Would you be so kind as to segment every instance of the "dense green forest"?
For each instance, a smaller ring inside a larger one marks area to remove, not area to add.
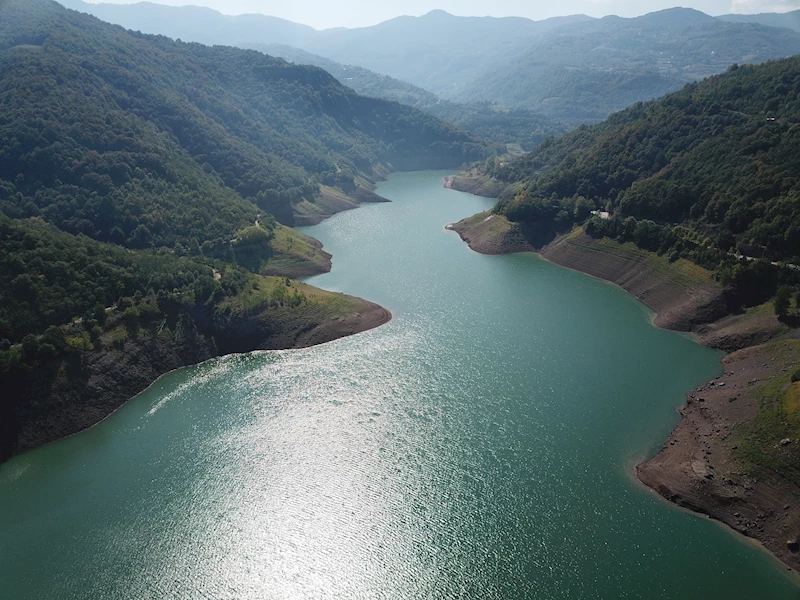
[[[0,223],[0,338],[12,343],[72,321],[98,306],[109,307],[123,296],[182,293],[202,280],[204,303],[213,287],[230,297],[244,268],[257,271],[270,255],[278,219],[291,224],[294,204],[304,200],[313,202],[322,183],[353,192],[357,179],[394,168],[455,166],[490,152],[490,147],[472,135],[410,107],[357,95],[320,68],[296,65],[252,51],[185,43],[129,32],[45,0],[13,0],[0,6],[0,212],[5,215]],[[233,273],[215,285],[212,268]]]
[[[289,46],[277,44],[243,44],[242,47],[253,49],[299,64],[310,64],[324,69],[336,77],[339,81],[363,95],[394,101],[418,108],[443,120],[459,126],[483,138],[503,145],[516,144],[528,152],[548,137],[567,133],[567,126],[558,121],[544,117],[524,108],[510,108],[490,102],[457,103],[445,100],[426,90],[406,82],[386,75],[382,75],[361,67],[341,64],[326,58]]]
[[[320,182],[352,190],[354,177],[390,163],[397,168],[453,166],[490,151],[484,141],[410,107],[359,96],[318,68],[294,65],[251,51],[184,43],[127,32],[43,0],[6,2],[0,27],[0,183],[3,189],[1,210],[14,217],[39,215],[67,231],[135,247],[169,245],[224,236],[254,220],[259,208],[291,225],[292,203],[315,197]]]
[[[268,251],[266,243],[272,234],[271,230],[254,226],[242,230],[233,244],[227,244],[219,259],[211,258],[211,249],[191,248],[154,251],[130,250],[114,244],[98,242],[86,236],[65,233],[38,218],[14,220],[0,214],[0,337],[6,344],[20,342],[28,335],[41,333],[50,326],[64,325],[82,317],[85,323],[98,320],[97,315],[127,299],[127,303],[135,305],[132,299],[157,298],[150,308],[155,315],[169,312],[168,305],[186,301],[200,305],[223,300],[239,293],[252,274],[236,263],[248,264],[253,252]]]
[[[489,159],[483,172],[512,185],[515,190],[494,209],[512,220],[559,232],[588,219],[592,210],[609,211],[611,219],[589,218],[587,231],[633,241],[645,249],[667,253],[673,259],[683,256],[717,272],[719,279],[763,299],[774,291],[781,278],[795,278],[795,268],[776,269],[770,262],[800,263],[800,110],[800,57],[753,66],[731,66],[728,71],[655,101],[638,104],[595,126],[584,126],[564,137],[548,140],[532,153],[514,160]]]

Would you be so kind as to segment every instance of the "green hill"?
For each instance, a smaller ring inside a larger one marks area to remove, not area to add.
[[[796,150],[800,145],[800,57],[753,66],[731,67],[727,72],[650,103],[636,105],[595,126],[584,126],[566,136],[548,141],[528,155],[512,161],[489,160],[482,173],[511,185],[513,190],[495,209],[498,213],[542,231],[563,231],[587,218],[593,209],[610,211],[611,219],[590,218],[587,231],[636,242],[639,247],[668,254],[673,260],[683,256],[716,271],[721,281],[733,284],[752,301],[770,296],[781,281],[796,278],[794,268],[776,269],[768,261],[800,264],[800,157]],[[737,260],[736,254],[765,260]]]
[[[254,51],[186,43],[127,31],[46,0],[11,0],[0,4],[0,458],[91,426],[166,371],[228,352],[306,346],[372,328],[391,318],[387,311],[364,300],[327,292],[277,276],[324,271],[330,259],[317,242],[289,228],[296,216],[323,218],[338,207],[378,198],[362,187],[393,169],[451,167],[490,153],[494,149],[471,134],[413,108],[357,94],[317,67],[293,65]]]
[[[45,0],[11,0],[0,7],[0,210],[12,221],[4,221],[2,289],[0,293],[0,338],[15,343],[27,335],[40,335],[46,327],[66,324],[98,305],[110,306],[120,297],[179,290],[195,281],[177,274],[202,271],[207,280],[212,269],[277,274],[318,272],[325,269],[329,258],[314,242],[276,223],[293,223],[295,214],[325,216],[334,210],[330,197],[349,207],[369,195],[357,186],[394,168],[455,166],[485,154],[488,146],[473,136],[408,106],[357,95],[320,68],[296,65],[252,51],[185,43],[129,32]],[[293,247],[308,249],[302,256]]]
[[[12,217],[40,215],[65,230],[136,247],[222,238],[254,220],[257,211],[273,213],[279,221],[292,225],[292,204],[316,197],[320,182],[352,191],[356,175],[371,177],[390,168],[451,167],[490,151],[484,143],[467,133],[410,107],[359,96],[319,68],[294,65],[252,51],[185,43],[132,33],[42,0],[4,3],[0,23],[0,184],[5,190],[0,208]]]

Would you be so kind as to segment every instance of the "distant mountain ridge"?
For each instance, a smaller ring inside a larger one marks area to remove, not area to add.
[[[492,100],[512,106],[523,106],[550,116],[591,122],[639,101],[646,101],[679,89],[684,85],[723,71],[733,63],[757,63],[800,53],[800,34],[784,29],[776,29],[753,23],[731,24],[690,9],[670,9],[631,19],[612,17],[563,27],[553,34],[537,42],[523,55],[486,73],[472,82],[471,86],[457,97],[460,101]]]
[[[229,16],[209,8],[189,5],[176,7],[147,2],[141,2],[130,5],[94,3],[87,3],[80,0],[59,0],[60,4],[68,8],[93,15],[102,20],[123,26],[127,29],[210,45],[234,45],[266,36],[275,43],[302,46],[319,32],[311,27],[276,17],[257,14]]]
[[[726,21],[737,23],[756,23],[767,26],[788,28],[800,32],[800,9],[795,11],[784,13],[763,13],[751,15],[733,14],[722,15],[716,18]]]
[[[190,7],[177,9],[150,4],[128,5],[89,5],[76,0],[64,0],[67,4],[127,27],[204,43],[289,45],[339,63],[360,67],[413,84],[449,101],[497,103],[577,124],[596,121],[635,102],[648,100],[677,89],[688,83],[723,71],[733,63],[756,63],[800,53],[800,33],[755,22],[730,22],[690,9],[667,9],[632,19],[613,17],[598,19],[580,15],[537,21],[519,18],[459,17],[438,10],[419,17],[398,17],[371,27],[318,31],[277,19],[250,15],[227,17],[218,13],[211,26],[211,12]]]
[[[309,64],[325,69],[341,82],[363,95],[395,101],[415,107],[446,121],[459,126],[488,140],[512,147],[516,145],[523,150],[531,150],[546,138],[564,133],[569,129],[566,125],[523,108],[510,108],[489,102],[458,103],[445,100],[424,89],[386,75],[382,75],[361,67],[341,64],[326,58],[286,45],[245,44],[241,47],[257,50],[299,64]]]

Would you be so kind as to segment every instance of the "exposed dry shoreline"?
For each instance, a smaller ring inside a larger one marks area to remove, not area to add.
[[[321,186],[321,194],[313,202],[303,201],[294,206],[294,226],[313,226],[338,213],[358,208],[365,203],[378,203],[391,201],[373,192],[374,184],[365,181],[363,185],[359,185],[351,192],[347,194],[337,189],[327,186]]]
[[[486,254],[503,254],[533,250],[552,262],[616,284],[637,297],[656,312],[655,326],[694,333],[701,344],[733,353],[723,359],[724,376],[692,391],[680,411],[681,421],[656,456],[636,466],[637,478],[669,501],[717,520],[759,543],[790,568],[800,570],[800,528],[800,487],[775,473],[743,466],[736,454],[737,444],[734,431],[739,424],[752,422],[759,410],[759,391],[774,378],[796,369],[800,358],[800,342],[793,340],[766,342],[787,336],[787,328],[768,310],[745,315],[727,315],[723,290],[700,268],[690,264],[673,263],[627,244],[594,239],[579,230],[558,238],[536,250],[526,240],[519,226],[500,216],[483,213],[448,226],[475,251]]]
[[[779,341],[738,351],[723,358],[724,375],[696,389],[688,395],[686,405],[678,410],[683,417],[664,445],[652,459],[637,465],[636,474],[639,480],[671,502],[721,521],[736,531],[759,542],[790,568],[800,569],[800,554],[797,547],[786,542],[796,541],[800,532],[800,486],[764,469],[743,469],[735,453],[742,439],[736,425],[754,420],[759,408],[759,391],[764,385],[785,374],[800,357],[797,341]]]

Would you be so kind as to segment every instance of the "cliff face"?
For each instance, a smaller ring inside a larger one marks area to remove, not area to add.
[[[142,335],[125,342],[122,347],[87,353],[82,357],[65,358],[32,371],[4,389],[15,388],[20,392],[33,395],[36,399],[35,404],[26,404],[9,419],[12,435],[3,436],[2,455],[6,458],[81,431],[100,421],[120,407],[129,399],[145,389],[160,376],[172,370],[209,359],[217,355],[217,350],[212,340],[193,329],[178,336],[169,331],[153,337]]]

